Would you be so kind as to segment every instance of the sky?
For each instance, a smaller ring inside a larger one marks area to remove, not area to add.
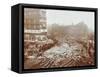
[[[50,10],[46,10],[47,20],[47,24],[50,25],[56,23],[56,24],[65,25],[71,25],[73,22],[74,25],[80,23],[78,22],[83,22],[87,25],[89,29],[94,30],[94,12],[79,11],[75,11],[65,10],[52,10],[48,9]]]
[[[55,10],[49,9],[44,9],[42,10],[46,10],[47,24],[49,26],[52,24],[57,24],[66,26],[69,25],[74,24],[75,25],[81,22],[83,22],[87,25],[90,30],[94,31],[94,12],[84,11],[79,11],[65,10],[57,10],[53,9]],[[27,8],[30,9],[34,9],[32,8]]]

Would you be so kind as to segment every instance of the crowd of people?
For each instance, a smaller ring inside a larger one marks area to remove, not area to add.
[[[78,40],[78,41],[69,42],[72,44],[68,45],[70,44],[66,42],[66,44],[62,43],[60,44],[58,41],[49,39],[48,41],[42,42],[24,42],[24,65],[27,70],[27,68],[30,69],[28,68],[32,69],[43,68],[62,67],[66,67],[81,66],[90,65],[94,65],[94,44],[93,40],[88,40],[87,42],[81,41]]]
[[[48,41],[42,42],[26,42],[28,41],[24,42],[24,55],[25,57],[24,56],[25,60],[29,57],[32,56],[34,56],[34,53],[36,57],[41,56],[43,53],[44,52],[52,47],[56,44],[56,41],[54,41],[50,39],[46,40]]]

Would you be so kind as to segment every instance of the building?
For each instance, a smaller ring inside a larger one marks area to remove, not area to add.
[[[33,42],[38,41],[43,41],[47,40],[47,29],[46,14],[46,10],[42,9],[37,9],[29,8],[25,8],[24,11],[24,41],[29,41]]]

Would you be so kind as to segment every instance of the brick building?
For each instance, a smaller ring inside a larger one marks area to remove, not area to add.
[[[33,42],[39,41],[43,41],[47,40],[47,29],[46,14],[46,10],[42,9],[37,9],[25,8],[24,11],[24,41],[32,41],[30,42],[34,41]]]

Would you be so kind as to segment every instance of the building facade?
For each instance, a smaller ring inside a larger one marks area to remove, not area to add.
[[[33,42],[38,41],[43,41],[47,40],[47,29],[46,14],[46,10],[42,9],[35,9],[29,8],[25,8],[24,11],[24,41],[29,41]]]

